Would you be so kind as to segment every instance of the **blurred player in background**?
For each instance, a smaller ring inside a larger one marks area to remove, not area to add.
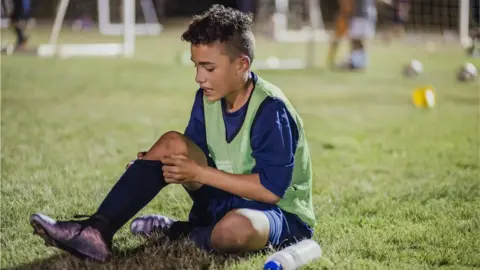
[[[375,32],[377,17],[376,0],[355,0],[354,2],[350,24],[349,33],[349,37],[351,41],[351,54],[348,60],[342,65],[339,67],[351,70],[360,70],[366,68],[368,61],[368,57],[366,45],[367,40],[373,38]]]
[[[13,0],[13,10],[10,15],[11,22],[13,26],[16,36],[15,50],[22,50],[26,49],[26,45],[28,40],[28,38],[25,32],[29,18],[30,18],[31,2],[30,0]]]
[[[337,49],[339,37],[343,36],[345,32],[344,27],[346,22],[348,26],[348,34],[351,44],[351,50],[350,55],[346,61],[337,66],[338,68],[348,70],[359,70],[363,69],[367,66],[368,56],[366,46],[367,40],[373,38],[376,26],[377,16],[376,0],[342,0],[340,3],[340,14],[337,20],[336,31],[334,42],[332,44],[328,57],[330,66],[334,65],[334,56]]]
[[[393,13],[392,24],[386,36],[387,43],[389,43],[395,38],[403,36],[405,32],[405,25],[409,18],[410,6],[409,0],[393,0],[391,5]]]
[[[334,68],[336,65],[336,56],[339,44],[342,38],[344,38],[347,34],[354,0],[338,0],[339,8],[336,19],[335,24],[335,31],[333,39],[330,46],[327,58],[327,64],[329,68]]]

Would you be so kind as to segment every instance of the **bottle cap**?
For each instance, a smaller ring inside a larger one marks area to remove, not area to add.
[[[264,266],[264,270],[282,270],[283,268],[278,262],[274,261],[271,261],[267,262]]]

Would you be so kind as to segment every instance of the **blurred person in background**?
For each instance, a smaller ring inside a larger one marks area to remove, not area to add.
[[[31,7],[31,0],[12,0],[13,4],[13,9],[10,15],[12,26],[16,36],[15,50],[22,50],[26,49],[26,45],[28,40],[28,38],[25,32],[30,15]]]
[[[361,70],[367,67],[368,61],[368,57],[366,45],[367,40],[373,38],[376,29],[377,13],[376,0],[340,0],[340,13],[337,22],[335,37],[331,45],[328,57],[329,65],[331,67],[336,67],[343,70]],[[348,35],[351,45],[351,50],[348,59],[336,66],[335,65],[334,61],[339,39],[346,33],[345,25],[348,25]]]
[[[391,4],[392,12],[393,10],[392,24],[386,36],[386,42],[389,43],[395,38],[403,36],[405,32],[405,25],[408,21],[410,9],[410,5],[409,0],[393,0]]]
[[[368,61],[368,55],[366,46],[367,40],[371,39],[375,34],[377,15],[376,0],[355,0],[353,4],[352,14],[349,27],[349,37],[351,41],[351,52],[349,58],[339,66],[341,69],[354,70],[361,70],[367,67]]]
[[[348,27],[353,6],[353,0],[338,0],[339,8],[335,22],[335,30],[333,39],[330,45],[328,54],[327,59],[327,66],[330,68],[334,68],[336,65],[336,56],[338,49],[339,43],[343,37],[344,38],[348,31]]]

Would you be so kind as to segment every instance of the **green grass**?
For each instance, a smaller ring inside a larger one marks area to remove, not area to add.
[[[361,269],[365,268],[418,269],[441,267],[455,269],[480,268],[480,240],[479,83],[462,84],[455,80],[455,71],[468,58],[455,46],[439,44],[437,52],[428,54],[421,46],[398,44],[387,47],[374,43],[370,69],[364,73],[335,73],[322,69],[325,45],[317,47],[317,68],[300,71],[260,71],[260,75],[281,87],[304,119],[314,166],[314,204],[318,221],[314,238],[322,244],[324,259],[306,268]],[[93,212],[122,172],[125,164],[135,157],[137,151],[146,149],[163,133],[169,130],[183,131],[188,119],[196,87],[193,68],[178,64],[176,55],[189,47],[179,41],[179,29],[169,29],[161,37],[139,37],[135,59],[130,60],[93,58],[73,59],[44,59],[28,56],[2,57],[1,70],[2,87],[1,120],[1,268],[91,268],[120,269],[143,268],[170,269],[261,269],[265,254],[244,258],[211,256],[199,251],[189,242],[169,243],[162,239],[148,243],[130,235],[124,227],[115,238],[115,260],[103,265],[80,261],[52,248],[45,247],[41,239],[32,235],[28,220],[30,213],[39,212],[61,219],[69,219],[75,214]],[[181,219],[186,219],[192,201],[180,186],[168,186],[140,214],[157,212]],[[432,110],[415,109],[411,104],[410,95],[413,89],[431,83],[437,90],[438,105]],[[305,47],[297,45],[279,45],[258,38],[258,58],[265,58],[274,53],[300,55]],[[400,74],[403,63],[414,58],[423,62],[426,70],[419,78],[405,79]],[[92,33],[78,34],[67,33],[62,41],[111,40]],[[44,31],[33,32],[32,40],[44,41],[48,38]]]

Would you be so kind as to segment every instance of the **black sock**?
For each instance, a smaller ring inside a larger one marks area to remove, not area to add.
[[[172,226],[167,230],[166,234],[170,240],[178,240],[179,238],[188,236],[191,231],[193,227],[191,223],[187,221],[177,221],[172,224]]]
[[[143,160],[136,160],[125,172],[116,183],[99,207],[96,214],[102,216],[108,221],[112,236],[119,229],[131,218],[145,206],[159,193],[161,189],[167,185],[164,179],[162,168],[163,164],[159,161]]]

